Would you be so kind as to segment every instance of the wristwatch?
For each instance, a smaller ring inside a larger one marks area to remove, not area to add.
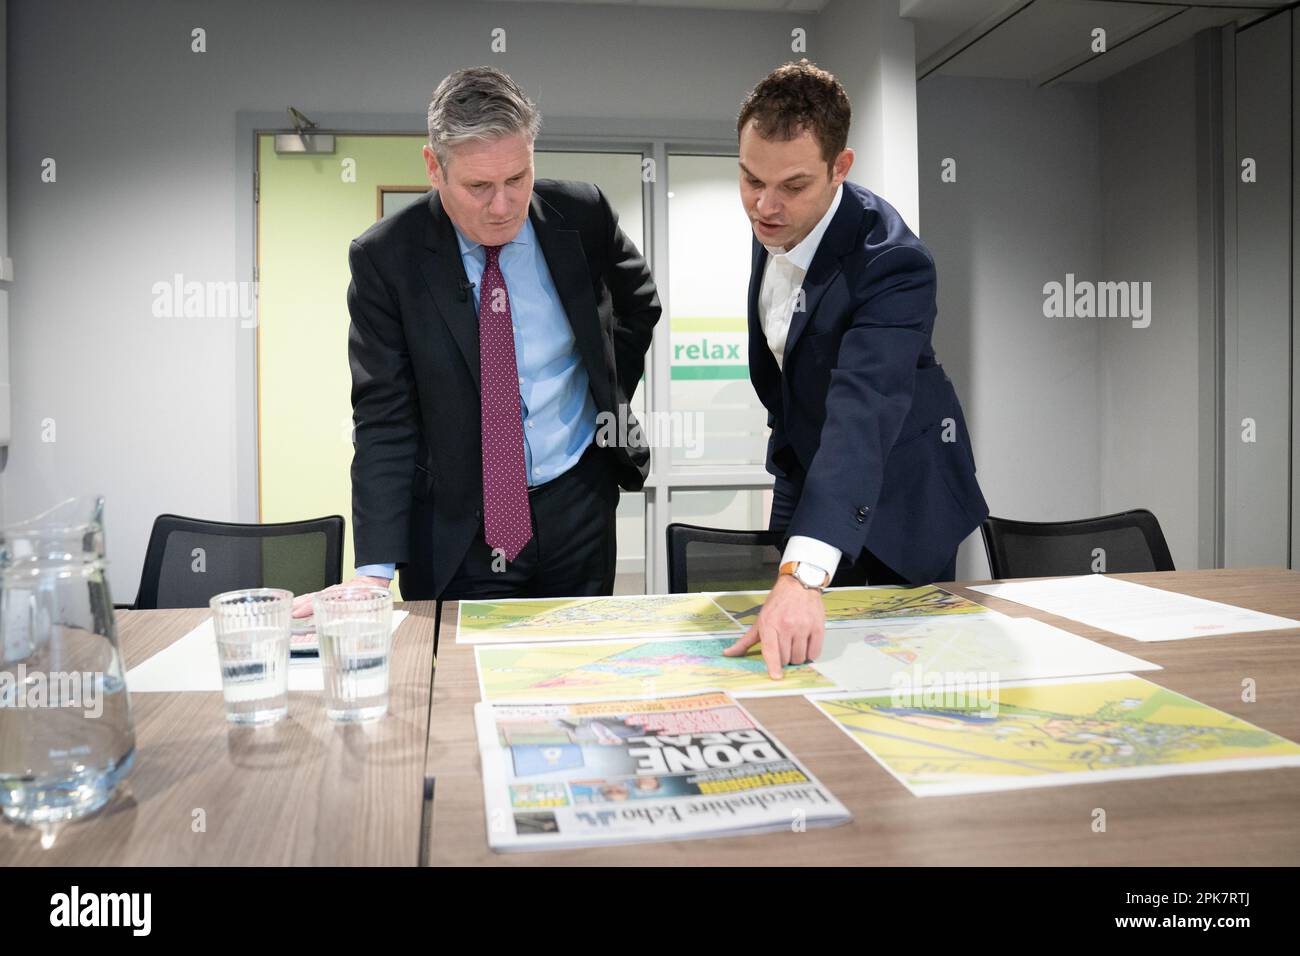
[[[779,570],[780,575],[792,575],[803,587],[820,591],[829,585],[831,576],[827,571],[808,562],[792,561],[781,564]]]

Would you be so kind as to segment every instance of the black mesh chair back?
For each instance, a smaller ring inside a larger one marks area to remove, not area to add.
[[[671,593],[742,590],[765,590],[771,587],[779,569],[783,536],[780,532],[726,530],[674,523],[667,527],[669,589]]]
[[[1126,573],[1175,570],[1167,544],[1156,518],[1149,510],[1140,509],[1093,518],[1056,522],[1026,522],[993,517],[986,518],[981,527],[992,577],[997,579],[1087,574],[1102,571],[1106,573]]]
[[[300,595],[341,583],[344,519],[338,515],[297,522],[250,524],[215,522],[165,514],[156,518],[148,546],[135,609],[207,607],[210,597],[228,590],[258,587],[284,588]]]

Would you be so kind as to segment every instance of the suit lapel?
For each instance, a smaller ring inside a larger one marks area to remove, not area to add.
[[[858,224],[853,208],[855,204],[846,184],[838,207],[819,243],[803,282],[804,308],[793,311],[784,349],[786,358],[790,355],[828,288],[841,271],[841,258],[850,251]],[[860,218],[861,210],[859,206],[856,217]]]
[[[761,400],[770,410],[777,393],[775,386],[779,376],[779,369],[770,351],[762,325],[759,302],[762,276],[768,256],[766,250],[756,237],[752,239],[751,270],[747,307],[749,334],[749,361],[752,383]]]
[[[599,317],[586,258],[578,230],[562,227],[563,219],[557,211],[534,191],[530,206],[530,217],[552,279],[573,331],[578,352],[585,366],[598,409],[612,409],[613,399],[609,389],[610,374],[605,361]]]
[[[784,349],[784,355],[789,357],[828,287],[841,270],[839,257],[825,249],[824,241],[815,255],[802,284],[804,296],[804,308],[793,311]]]
[[[761,285],[761,278],[767,255],[766,250],[756,238],[752,238],[751,263],[751,275],[748,290],[748,313],[751,319],[757,316],[758,308],[758,301]]]
[[[432,254],[421,262],[420,271],[441,316],[448,327],[467,365],[476,389],[480,389],[480,352],[478,319],[472,294],[460,291],[468,283],[454,227],[435,190],[431,192],[428,202],[431,215],[426,233],[426,247]]]

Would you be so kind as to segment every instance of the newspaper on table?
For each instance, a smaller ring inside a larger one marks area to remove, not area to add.
[[[590,702],[531,704],[479,702],[475,714],[482,761],[489,845],[496,851],[553,849],[792,830],[843,823],[851,816],[844,806],[741,706],[724,692],[711,691],[685,696]]]

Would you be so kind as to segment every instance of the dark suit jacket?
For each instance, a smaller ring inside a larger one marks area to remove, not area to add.
[[[804,280],[805,308],[792,318],[780,369],[766,342],[757,303],[768,252],[755,238],[748,303],[750,372],[756,392],[770,413],[767,469],[776,477],[776,494],[795,501],[788,526],[779,528],[774,507],[773,529],[815,538],[839,548],[850,562],[867,549],[910,582],[931,582],[950,560],[959,544],[989,512],[977,482],[969,437],[959,401],[931,346],[931,334],[936,315],[936,271],[931,255],[891,205],[864,188],[846,181],[841,202],[821,241]]]
[[[356,565],[396,562],[404,599],[430,599],[441,593],[460,564],[482,521],[483,502],[480,421],[478,320],[454,229],[435,190],[427,198],[372,226],[350,245],[349,344],[355,431],[351,481]],[[604,195],[593,184],[536,180],[529,215],[561,301],[570,321],[597,410],[616,416],[635,391],[661,307],[645,260],[622,232]],[[643,443],[606,449],[614,457],[619,484],[627,490],[641,489],[649,466],[649,448]]]

